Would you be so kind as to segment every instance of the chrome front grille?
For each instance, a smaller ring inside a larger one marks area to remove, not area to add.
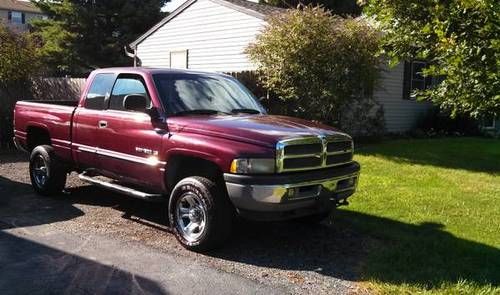
[[[352,162],[353,150],[353,142],[349,137],[343,136],[310,136],[283,140],[277,143],[277,172],[287,172],[309,170],[337,166]]]

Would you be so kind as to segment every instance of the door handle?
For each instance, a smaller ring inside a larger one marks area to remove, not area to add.
[[[104,121],[102,120],[98,122],[98,127],[101,128],[106,128],[108,123],[106,122],[108,121]]]

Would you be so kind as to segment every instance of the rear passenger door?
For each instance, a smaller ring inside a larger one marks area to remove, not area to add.
[[[149,98],[149,103],[151,107],[151,100],[143,79],[140,75],[132,74],[122,74],[117,77],[109,99],[109,108],[101,114],[97,130],[99,147],[98,152],[98,159],[101,169],[125,181],[150,187],[161,188],[163,164],[158,160],[163,135],[156,132],[150,116],[146,113],[130,111],[125,109],[123,103],[125,96],[132,94],[140,94]]]
[[[116,75],[112,73],[98,73],[93,77],[89,88],[86,95],[83,105],[81,105],[76,109],[73,121],[72,142],[74,147],[74,156],[78,164],[84,168],[98,168],[97,157],[96,151],[98,146],[97,141],[97,132],[99,117],[106,108],[107,101],[111,93],[112,88],[116,78]]]

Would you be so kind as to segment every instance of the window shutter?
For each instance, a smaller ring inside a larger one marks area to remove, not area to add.
[[[407,99],[408,100],[410,99],[411,89],[411,80],[412,76],[411,69],[411,62],[405,60],[404,65],[403,84],[403,93],[402,95],[403,99]]]
[[[22,24],[25,24],[25,13],[22,13]]]
[[[434,86],[433,83],[433,78],[430,76],[426,76],[425,79],[425,89],[428,89],[433,87]]]
[[[10,22],[12,18],[12,11],[8,11],[8,21]]]

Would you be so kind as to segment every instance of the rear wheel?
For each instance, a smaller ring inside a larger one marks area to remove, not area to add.
[[[195,176],[182,179],[175,187],[172,192],[169,203],[169,221],[177,239],[185,248],[195,251],[204,251],[209,250],[221,244],[229,237],[231,230],[233,218],[233,209],[223,189],[217,186],[216,182],[204,177]]]
[[[30,157],[30,164],[29,166],[31,183],[35,191],[39,194],[44,195],[48,195],[61,193],[65,186],[67,173],[62,164],[58,160],[52,147],[47,145],[43,145],[35,147],[33,150]]]

